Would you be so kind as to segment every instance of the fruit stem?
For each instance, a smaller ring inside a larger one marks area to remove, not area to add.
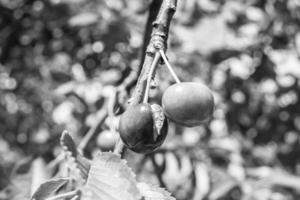
[[[148,76],[147,83],[144,96],[143,103],[147,103],[148,101],[149,94],[150,88],[152,77],[153,77],[158,63],[161,56],[162,55],[158,52],[156,52],[154,58],[153,62],[152,62]]]
[[[168,66],[167,67],[169,70],[174,79],[175,79],[176,83],[180,83],[181,82],[173,69],[173,68],[170,64],[166,56],[164,51],[162,49],[158,51],[160,52],[162,58],[163,58],[164,63]]]

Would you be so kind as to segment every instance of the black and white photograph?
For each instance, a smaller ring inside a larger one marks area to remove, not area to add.
[[[300,0],[0,0],[0,200],[300,200]]]

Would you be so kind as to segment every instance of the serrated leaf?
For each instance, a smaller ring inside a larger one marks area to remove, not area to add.
[[[36,191],[33,195],[31,199],[32,200],[43,200],[50,196],[50,195],[54,193],[60,188],[67,183],[70,179],[68,178],[60,178],[56,179],[52,179],[47,181],[40,185]]]
[[[170,193],[163,188],[161,188],[157,186],[150,185],[145,183],[138,183],[138,185],[137,186],[140,192],[144,199],[145,200],[177,200],[173,197],[172,197]]]
[[[151,105],[152,115],[154,120],[154,124],[158,133],[159,134],[163,126],[165,118],[164,111],[163,113],[162,107],[157,104],[153,104]]]
[[[61,145],[66,153],[69,162],[69,166],[71,169],[73,171],[81,177],[84,181],[87,179],[90,167],[90,161],[78,153],[75,143],[70,135],[67,131],[65,131],[62,133],[61,140]]]
[[[125,160],[121,159],[119,155],[114,154],[110,152],[100,152],[93,161],[90,169],[88,178],[85,189],[84,188],[83,193],[84,199],[97,199],[114,200],[118,199],[127,200],[137,200],[141,198],[141,195],[137,187],[137,183],[135,179],[135,175],[132,171],[127,165]]]

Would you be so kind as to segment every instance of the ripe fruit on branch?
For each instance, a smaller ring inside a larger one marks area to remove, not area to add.
[[[162,99],[162,104],[163,110],[166,116],[170,119],[178,124],[190,127],[200,125],[203,121],[211,116],[214,108],[214,99],[211,91],[209,88],[202,84],[190,82],[183,82],[181,83],[177,83],[167,88],[164,93]]]
[[[103,130],[97,137],[97,144],[100,149],[104,151],[108,151],[113,150],[116,143],[119,137],[117,133],[112,131],[107,130]]]
[[[140,153],[150,153],[158,147],[163,143],[166,137],[168,129],[167,119],[164,115],[160,106],[156,104],[150,106],[148,103],[142,103],[129,109],[121,115],[119,124],[119,128],[120,136],[125,146],[134,151]]]

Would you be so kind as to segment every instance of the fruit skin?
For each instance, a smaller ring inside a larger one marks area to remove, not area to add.
[[[107,130],[103,130],[97,137],[97,145],[100,149],[104,151],[108,151],[113,150],[116,143],[119,137],[117,133]]]
[[[209,88],[202,84],[191,82],[183,82],[181,83],[177,83],[167,88],[164,93],[162,97],[162,107],[165,114],[168,118],[177,123],[184,126],[191,127],[200,125],[201,123],[212,115],[214,108],[214,100],[212,92]]]
[[[165,117],[160,133],[159,134],[155,126],[154,121],[152,114],[151,105],[144,103],[130,108],[121,115],[119,124],[119,128],[120,136],[125,146],[134,151],[138,153],[149,153],[153,151],[163,143],[166,137],[168,129],[167,118]]]

